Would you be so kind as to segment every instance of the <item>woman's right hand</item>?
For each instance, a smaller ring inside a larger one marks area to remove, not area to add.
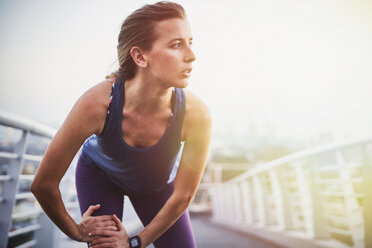
[[[83,215],[80,224],[78,224],[79,231],[80,235],[80,242],[90,242],[94,239],[90,235],[92,231],[99,230],[104,230],[117,231],[118,229],[115,222],[112,217],[112,215],[95,216],[91,216],[94,211],[99,209],[100,205],[98,204],[96,205],[91,205]]]

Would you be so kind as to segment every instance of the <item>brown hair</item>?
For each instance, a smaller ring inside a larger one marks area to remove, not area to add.
[[[131,56],[130,51],[133,46],[137,46],[145,51],[151,49],[152,45],[156,38],[154,31],[154,27],[157,22],[172,18],[179,18],[186,19],[186,14],[184,8],[179,4],[172,2],[163,1],[152,4],[148,4],[136,10],[127,17],[122,24],[118,39],[117,51],[118,55],[119,69],[115,72],[105,78],[116,78],[120,80],[125,80],[133,78],[136,72],[136,65]]]

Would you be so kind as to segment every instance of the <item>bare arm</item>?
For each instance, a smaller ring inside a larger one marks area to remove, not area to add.
[[[175,181],[174,190],[172,194],[165,204],[154,218],[144,229],[139,235],[143,243],[142,247],[146,247],[158,238],[173,225],[188,207],[192,201],[196,192],[204,171],[209,150],[209,146],[211,135],[211,125],[212,121],[209,114],[206,109],[201,113],[201,116],[196,115],[186,135],[185,144],[180,164]]]
[[[79,227],[67,212],[63,203],[59,189],[60,182],[71,162],[83,143],[91,134],[100,132],[103,125],[105,116],[104,105],[100,106],[99,101],[105,97],[109,98],[109,96],[99,96],[107,85],[101,84],[101,86],[97,86],[84,94],[76,103],[62,125],[49,145],[47,150],[41,162],[31,186],[31,190],[37,199],[43,209],[53,222],[69,237],[76,240],[80,240],[81,231]],[[93,212],[95,208],[88,210]]]

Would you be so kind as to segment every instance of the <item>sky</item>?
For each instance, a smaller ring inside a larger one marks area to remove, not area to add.
[[[268,136],[301,140],[328,134],[340,137],[357,136],[372,132],[372,1],[321,0],[303,1],[288,0],[202,1],[176,1],[182,4],[186,10],[194,38],[193,48],[197,58],[193,65],[193,71],[188,88],[203,99],[210,109],[213,119],[213,135],[224,134],[234,137],[247,136]],[[105,76],[117,68],[116,44],[121,24],[130,13],[144,4],[157,1],[89,0],[76,1],[22,0],[0,0],[0,110],[40,122],[58,128],[78,98],[88,89],[103,80]]]

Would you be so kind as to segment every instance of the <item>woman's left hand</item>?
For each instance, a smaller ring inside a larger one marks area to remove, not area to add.
[[[100,230],[96,230],[90,233],[90,236],[92,236],[94,240],[88,244],[90,247],[99,248],[129,248],[129,238],[127,232],[121,222],[117,217],[116,215],[113,215],[113,219],[115,222],[118,229],[118,231]]]

